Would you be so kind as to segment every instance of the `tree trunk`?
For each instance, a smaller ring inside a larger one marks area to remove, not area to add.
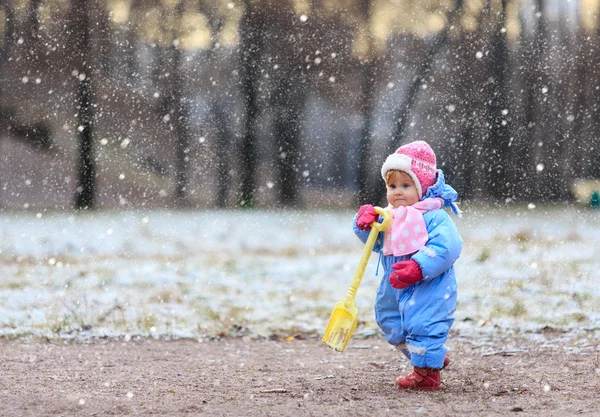
[[[14,23],[16,19],[12,7],[8,4],[3,4],[4,8],[6,25],[3,35],[2,49],[0,47],[0,131],[4,131],[13,137],[25,140],[30,145],[42,150],[48,150],[52,145],[51,132],[50,128],[46,122],[37,122],[29,123],[26,121],[23,123],[19,121],[13,104],[5,103],[3,94],[4,88],[2,84],[4,82],[4,76],[11,52],[11,47],[15,41],[16,35]],[[37,37],[37,30],[34,30]]]
[[[175,174],[176,178],[175,191],[175,195],[176,205],[180,208],[188,207],[190,203],[188,191],[189,180],[188,163],[189,158],[188,156],[191,137],[188,125],[189,121],[189,106],[187,100],[183,95],[183,89],[184,79],[181,67],[182,50],[177,46],[173,45],[171,48],[171,90],[169,99],[170,103],[170,109],[169,113],[173,115],[172,122],[177,139],[176,143],[175,158]]]
[[[15,20],[14,11],[10,4],[4,3],[3,6],[5,17],[5,23],[2,42],[2,46],[0,49],[0,126],[3,130],[8,128],[8,124],[10,117],[10,111],[7,104],[5,104],[3,92],[4,88],[3,84],[6,82],[4,77],[5,71],[15,38]]]
[[[240,149],[242,166],[240,174],[241,190],[239,205],[243,207],[250,207],[254,206],[256,182],[257,156],[256,146],[257,138],[256,125],[259,113],[258,108],[258,91],[260,80],[260,71],[264,25],[264,17],[259,6],[254,6],[251,1],[246,0],[245,5],[246,9],[240,25],[241,80],[243,99],[246,115],[244,123],[244,129]]]
[[[78,64],[79,80],[77,95],[78,99],[78,118],[79,124],[78,128],[80,144],[79,151],[78,185],[75,200],[75,208],[80,209],[93,209],[95,205],[96,170],[95,165],[93,141],[93,122],[94,118],[92,102],[93,97],[92,80],[92,68],[90,64],[91,55],[90,50],[91,45],[90,38],[91,25],[89,17],[90,13],[88,0],[72,0],[70,15],[73,30],[72,34],[74,50],[77,57],[75,62]]]
[[[357,201],[359,205],[368,204],[378,205],[382,195],[383,188],[374,185],[375,182],[369,174],[372,170],[373,166],[373,159],[371,154],[373,135],[374,104],[376,91],[377,61],[376,57],[371,57],[368,62],[363,64],[362,79],[362,106],[363,124],[359,144],[359,154],[357,166],[358,188]]]
[[[214,122],[214,139],[216,146],[216,169],[217,179],[216,202],[217,207],[224,208],[227,206],[229,197],[231,154],[231,141],[234,139],[228,127],[228,118],[226,112],[226,100],[227,94],[223,94],[220,86],[208,91],[209,108]],[[208,62],[213,70],[208,71],[216,78],[220,77],[218,73],[221,69],[215,61],[218,57],[218,39],[224,24],[223,18],[219,13],[218,8],[215,4],[212,8],[206,4],[202,3],[198,5],[198,11],[206,15],[209,21],[209,26],[211,30],[211,47],[206,53],[206,62]]]
[[[565,80],[574,79],[566,85],[566,100],[570,103],[568,114],[562,118],[564,127],[563,163],[561,165],[561,176],[567,192],[564,198],[574,199],[570,190],[573,179],[582,177],[582,167],[581,160],[584,154],[581,152],[584,121],[587,112],[586,105],[586,67],[587,57],[591,48],[586,36],[584,27],[581,23],[579,5],[577,5],[576,22],[569,21],[564,27],[564,50],[573,51],[567,60],[564,74],[560,79]],[[569,12],[565,10],[567,17]],[[560,103],[556,106],[560,109]]]
[[[360,205],[368,203],[378,205],[377,199],[377,194],[372,192],[369,172],[372,170],[372,159],[371,155],[373,127],[373,112],[375,96],[376,82],[376,66],[375,61],[373,39],[370,28],[372,15],[372,5],[370,0],[361,0],[359,5],[363,22],[363,27],[359,27],[358,30],[363,30],[367,33],[368,49],[367,53],[368,55],[362,64],[361,83],[361,110],[363,121],[358,150],[357,168],[356,172],[358,183],[357,203]]]
[[[498,16],[497,22],[492,25],[493,31],[490,42],[492,58],[491,63],[491,75],[493,80],[489,89],[488,110],[488,122],[490,126],[489,141],[485,150],[487,157],[487,165],[491,168],[486,174],[487,179],[486,186],[488,193],[496,199],[500,201],[507,197],[512,190],[508,183],[509,161],[508,157],[512,115],[510,111],[509,88],[508,84],[509,60],[506,32],[506,0],[502,0],[501,4],[502,8]]]
[[[548,26],[546,14],[546,0],[536,0],[537,9],[539,16],[533,44],[534,52],[538,59],[534,60],[535,66],[534,77],[535,81],[534,90],[535,116],[533,130],[533,139],[530,144],[533,160],[529,162],[534,168],[530,174],[531,188],[536,199],[553,199],[554,188],[552,182],[558,180],[551,177],[552,167],[552,155],[555,144],[554,123],[549,112],[553,110],[549,104],[555,89],[551,85],[549,74],[546,69],[548,62],[550,39],[548,35]]]
[[[536,114],[536,100],[540,87],[537,78],[537,67],[540,57],[540,52],[536,47],[537,27],[531,37],[523,28],[520,36],[521,50],[521,56],[523,72],[522,85],[524,92],[522,99],[523,115],[523,125],[522,132],[518,137],[517,147],[514,152],[515,158],[513,162],[515,169],[514,174],[518,181],[516,185],[520,190],[520,195],[525,199],[535,196],[535,182],[533,181],[535,173],[534,157],[534,153]],[[526,27],[524,17],[522,17],[521,28]]]
[[[591,92],[592,110],[592,126],[590,136],[585,144],[585,152],[587,155],[586,167],[584,173],[585,177],[600,179],[600,92],[600,88],[593,88]],[[594,46],[593,55],[594,53],[592,66],[593,70],[593,81],[592,86],[597,87],[600,83],[600,16],[599,14],[596,22],[597,26],[595,36],[592,37]]]
[[[298,204],[298,192],[300,145],[301,122],[304,102],[304,87],[300,85],[301,81],[297,75],[292,73],[298,69],[291,68],[279,82],[274,95],[275,121],[274,131],[276,146],[278,151],[277,166],[279,185],[279,204],[286,206],[292,206]]]
[[[126,23],[126,45],[124,46],[125,64],[126,75],[129,81],[134,81],[138,76],[139,67],[137,54],[138,34],[135,25],[135,20],[132,20]],[[133,14],[136,11],[132,11]]]
[[[28,6],[26,24],[26,39],[28,50],[28,57],[34,60],[38,60],[40,42],[39,41],[39,32],[40,8],[42,4],[42,0],[31,0]]]
[[[589,82],[590,64],[589,60],[592,43],[587,37],[584,28],[580,26],[576,29],[577,31],[576,47],[579,51],[576,65],[577,79],[575,89],[576,98],[575,113],[575,117],[571,131],[575,144],[569,148],[572,150],[571,159],[573,167],[572,172],[573,177],[577,178],[581,178],[585,177],[585,154],[586,143],[588,136],[587,121],[592,113],[587,86]]]
[[[216,127],[216,151],[217,163],[216,167],[217,179],[216,206],[222,208],[226,207],[228,202],[230,177],[229,168],[229,162],[230,146],[228,138],[227,119],[221,105],[217,103],[213,103],[212,110],[212,114],[214,118]]]

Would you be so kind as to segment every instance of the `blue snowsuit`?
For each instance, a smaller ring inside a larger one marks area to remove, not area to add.
[[[396,256],[382,254],[384,232],[380,233],[372,251],[379,253],[384,270],[384,274],[378,289],[375,302],[375,318],[390,344],[397,345],[410,360],[413,367],[441,369],[447,349],[445,345],[449,331],[454,321],[454,313],[456,309],[457,285],[453,265],[461,253],[463,242],[454,223],[447,212],[442,209],[427,212],[423,215],[428,234],[428,240],[424,248],[410,255]],[[404,289],[394,289],[389,282],[389,276],[393,271],[392,264],[411,259],[419,263],[424,279]],[[457,213],[459,212],[453,202],[457,199],[457,192],[446,184],[442,171],[438,169],[437,182],[429,188],[423,198],[438,197],[444,199],[444,206],[449,206]],[[365,243],[370,232],[358,229],[355,217],[353,227],[355,234]]]

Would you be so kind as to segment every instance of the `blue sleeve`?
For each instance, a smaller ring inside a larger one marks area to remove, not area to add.
[[[443,210],[437,210],[425,214],[424,218],[428,232],[428,243],[411,257],[416,261],[421,268],[424,279],[431,279],[439,276],[452,267],[455,262],[459,257],[463,246],[463,241],[454,223],[448,214]]]
[[[353,220],[353,230],[356,236],[361,240],[364,245],[368,238],[370,231],[365,231],[358,228],[356,224],[356,215]],[[373,252],[379,252],[382,250],[383,242],[383,238],[384,232],[380,232],[378,237],[374,245]],[[383,217],[380,216],[379,223],[383,222]]]

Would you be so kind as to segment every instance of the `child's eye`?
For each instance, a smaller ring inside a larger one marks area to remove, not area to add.
[[[394,185],[390,185],[391,190],[392,189],[395,189],[397,187]]]
[[[406,183],[402,186],[406,189],[410,187],[410,185]]]

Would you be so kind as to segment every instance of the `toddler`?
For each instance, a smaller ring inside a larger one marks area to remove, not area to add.
[[[440,370],[449,364],[445,342],[453,322],[456,307],[457,285],[453,265],[461,253],[463,243],[454,223],[443,207],[449,206],[455,214],[461,216],[456,203],[457,192],[445,182],[443,171],[436,169],[436,157],[430,146],[425,141],[416,141],[400,147],[395,153],[388,156],[380,170],[387,189],[388,210],[392,213],[393,219],[389,229],[380,233],[373,250],[380,253],[380,259],[385,271],[378,289],[375,302],[375,318],[390,344],[394,345],[408,357],[413,367],[412,373],[396,379],[396,385],[401,389],[436,391],[442,389]],[[354,220],[354,232],[365,243],[368,236],[371,223],[379,218],[372,205],[362,205]]]

